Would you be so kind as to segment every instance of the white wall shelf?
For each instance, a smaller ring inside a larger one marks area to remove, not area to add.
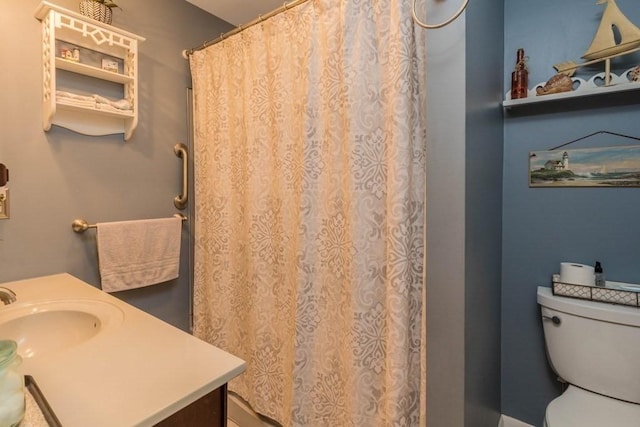
[[[510,99],[511,91],[507,92],[504,100],[502,104],[504,110],[514,109],[523,106],[533,104],[551,103],[574,98],[579,98],[596,97],[608,94],[636,91],[640,89],[640,82],[630,81],[628,75],[632,69],[628,69],[619,76],[615,74],[611,73],[611,83],[608,87],[604,85],[605,73],[599,73],[588,80],[575,77],[571,79],[574,81],[574,91],[545,95],[537,95],[536,88],[544,86],[545,82],[540,83],[532,89],[528,91],[528,97],[520,99]]]
[[[102,109],[98,107],[89,107],[75,104],[64,99],[60,99],[57,103],[59,108],[79,112],[83,112],[87,114],[93,114],[116,118],[125,119],[134,118],[134,112],[129,110],[116,111],[118,110],[106,109],[107,108]]]
[[[125,141],[130,139],[138,121],[138,42],[143,42],[145,38],[100,22],[48,2],[43,0],[35,11],[35,17],[42,22],[43,67],[43,127],[45,131],[50,130],[52,125],[60,126],[83,134],[96,136],[123,133]],[[90,89],[96,91],[88,94],[84,91],[75,92],[65,89],[66,97],[58,90],[58,70],[64,70],[80,76],[87,76],[96,80]],[[76,47],[104,59],[114,60],[120,64],[118,72],[107,70],[85,61],[86,52],[77,60],[70,60],[62,57],[59,43]],[[123,100],[111,99],[103,94],[99,80],[122,85]],[[126,109],[119,109],[105,103],[105,99],[114,104],[124,105]],[[102,102],[92,102],[93,98],[100,98]],[[70,95],[78,99],[69,99]]]
[[[135,82],[134,76],[128,76],[123,74],[105,70],[93,66],[87,65],[62,58],[56,56],[55,63],[56,68],[76,73],[78,74],[90,76],[99,79],[122,84]]]

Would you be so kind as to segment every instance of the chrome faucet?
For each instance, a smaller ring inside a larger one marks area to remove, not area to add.
[[[0,287],[0,302],[1,300],[4,305],[7,305],[12,303],[16,301],[16,294],[11,289],[4,287]]]

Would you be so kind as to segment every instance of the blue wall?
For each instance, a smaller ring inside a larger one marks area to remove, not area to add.
[[[541,427],[546,405],[560,393],[560,388],[546,360],[543,335],[536,298],[536,286],[550,286],[551,274],[559,272],[559,262],[568,261],[592,264],[598,259],[602,262],[608,279],[640,283],[640,269],[637,257],[640,250],[640,189],[628,188],[528,188],[528,155],[530,151],[550,149],[565,142],[602,130],[640,137],[640,105],[632,99],[638,97],[636,92],[620,96],[602,96],[594,99],[563,103],[506,113],[504,127],[502,313],[502,413]],[[604,7],[592,1],[567,0],[560,2],[556,0],[510,0],[505,2],[505,93],[510,87],[510,74],[517,48],[522,47],[529,57],[530,85],[545,81],[554,74],[552,64],[570,59],[580,62],[580,57],[590,44]],[[583,148],[635,144],[633,140],[600,135],[577,143],[566,148]],[[617,0],[619,7],[631,21],[640,24],[640,7],[632,0]],[[624,64],[615,63],[611,66],[623,71],[640,62],[640,52],[626,57]],[[603,70],[600,65],[589,69],[580,69],[578,77],[587,78]]]

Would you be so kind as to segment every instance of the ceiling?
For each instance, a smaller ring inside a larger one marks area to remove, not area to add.
[[[230,23],[236,26],[245,24],[259,17],[259,15],[263,15],[278,8],[284,4],[284,0],[185,0],[190,3]]]

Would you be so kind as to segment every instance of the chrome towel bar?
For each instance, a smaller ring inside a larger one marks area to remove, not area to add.
[[[73,231],[77,233],[81,233],[85,232],[88,228],[97,228],[97,224],[89,224],[86,220],[82,219],[75,219],[72,223],[72,227]],[[181,219],[183,222],[187,221],[187,217],[184,214],[177,213],[172,216]]]

